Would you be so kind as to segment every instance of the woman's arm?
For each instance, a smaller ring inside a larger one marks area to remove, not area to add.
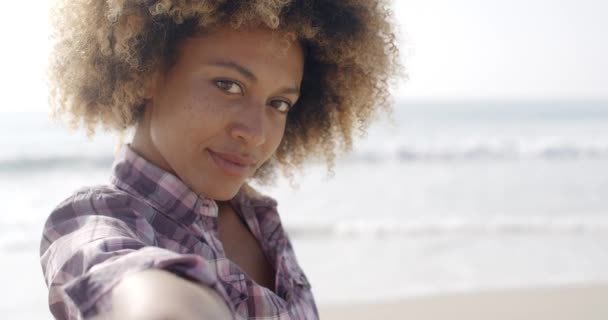
[[[233,309],[210,261],[200,255],[176,252],[159,246],[155,231],[143,215],[128,206],[132,199],[90,192],[78,193],[59,205],[47,219],[41,241],[41,264],[46,283],[49,288],[49,309],[55,318],[72,320],[97,318],[100,313],[106,319],[113,314],[113,300],[125,304],[135,310],[141,300],[141,311],[158,311],[159,317],[164,312],[172,312],[169,306],[180,304],[199,307],[212,315],[217,308],[207,307],[205,301],[218,301],[209,297],[220,297],[232,316]],[[117,300],[112,299],[114,290],[122,281],[133,276],[133,281],[126,281],[125,294],[119,294]],[[162,271],[161,276],[147,278],[146,270]],[[135,280],[145,275],[148,281]],[[143,283],[139,286],[127,285],[130,283]],[[164,319],[182,319],[171,316]],[[125,203],[125,208],[119,207],[120,203]],[[192,311],[185,307],[178,310]],[[118,319],[130,319],[117,315]],[[209,294],[212,289],[216,296]],[[171,279],[167,274],[174,275]]]
[[[232,319],[229,309],[223,300],[211,289],[179,277],[167,271],[156,269],[152,269],[134,273],[126,277],[112,290],[112,300],[113,308],[109,319],[157,320],[166,319],[186,320],[203,319],[216,320]]]

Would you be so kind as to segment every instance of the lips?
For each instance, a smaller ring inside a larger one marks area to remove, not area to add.
[[[232,162],[239,165],[246,166],[251,166],[255,164],[254,160],[250,158],[241,156],[237,154],[222,153],[210,149],[209,151],[225,160]]]
[[[218,152],[208,149],[209,154],[214,161],[217,166],[225,173],[232,176],[242,176],[247,175],[252,167],[256,162],[251,158],[244,157],[240,155],[236,154],[222,153]]]

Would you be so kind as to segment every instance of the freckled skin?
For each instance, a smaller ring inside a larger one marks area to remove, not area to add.
[[[284,133],[287,115],[284,111],[288,106],[295,104],[298,98],[298,92],[286,92],[285,88],[299,88],[302,79],[304,59],[301,46],[297,43],[292,43],[284,54],[285,42],[278,33],[265,28],[236,30],[221,28],[216,30],[196,34],[180,43],[178,60],[170,70],[155,77],[148,91],[149,102],[142,119],[138,125],[131,146],[136,152],[165,170],[174,174],[196,192],[219,201],[229,200],[235,195],[247,178],[253,176],[255,170],[271,157],[279,145]],[[209,154],[208,149],[218,152],[250,155],[257,161],[244,176],[228,175],[218,167]],[[219,61],[234,63],[247,69],[257,79],[253,80],[236,68],[215,64]]]

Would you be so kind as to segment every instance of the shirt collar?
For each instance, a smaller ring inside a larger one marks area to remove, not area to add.
[[[214,218],[218,217],[218,206],[214,200],[197,194],[175,175],[164,170],[138,154],[127,144],[120,149],[113,164],[111,182],[119,188],[136,195],[158,210],[185,225],[191,225],[196,219],[198,214]]]
[[[215,200],[196,193],[174,174],[168,172],[152,163],[135,152],[127,143],[122,146],[115,158],[112,169],[112,175],[111,180],[114,185],[131,193],[136,193],[156,209],[170,216],[181,223],[188,225],[194,222],[198,215],[206,216],[212,218],[218,218],[218,206]],[[272,198],[261,194],[245,183],[230,201],[233,206],[242,209],[237,211],[255,212],[256,208],[261,207],[276,210],[277,202]]]

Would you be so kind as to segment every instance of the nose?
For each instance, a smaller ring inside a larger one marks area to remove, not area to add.
[[[265,141],[266,136],[265,127],[265,122],[266,110],[264,106],[260,106],[260,103],[242,108],[238,118],[234,123],[231,129],[231,136],[235,139],[254,146],[262,145]]]

